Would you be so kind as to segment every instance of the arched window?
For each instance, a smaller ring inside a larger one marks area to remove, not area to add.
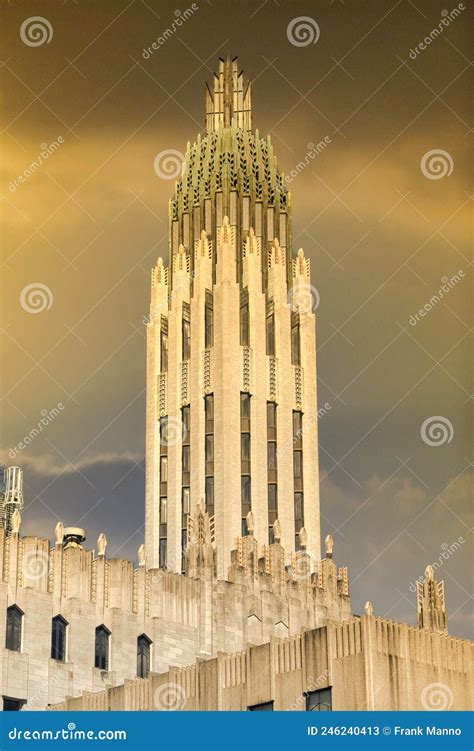
[[[68,623],[60,614],[52,619],[51,651],[51,658],[61,661],[66,661],[66,640]]]
[[[150,663],[151,641],[144,633],[137,638],[137,675],[142,678],[146,678],[150,670]]]
[[[104,670],[108,670],[109,658],[109,643],[110,631],[103,625],[96,627],[95,636],[95,667]]]
[[[21,651],[22,631],[22,626],[23,612],[15,604],[7,608],[6,635],[5,647],[10,650],[19,652]]]

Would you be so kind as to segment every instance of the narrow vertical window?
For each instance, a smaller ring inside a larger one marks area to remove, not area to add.
[[[160,344],[160,366],[161,372],[166,372],[168,369],[168,322],[166,318],[162,318],[161,321]]]
[[[274,543],[273,525],[278,517],[278,490],[277,483],[278,479],[277,454],[277,421],[276,414],[277,406],[275,402],[267,402],[267,480],[268,486],[267,490],[268,512],[268,535],[270,544]]]
[[[103,625],[96,627],[95,636],[95,667],[102,670],[108,670],[109,662],[109,647],[110,631]]]
[[[150,671],[151,646],[152,642],[144,633],[137,638],[137,676],[141,678],[146,678]]]
[[[160,434],[160,486],[159,509],[159,567],[165,569],[167,562],[167,494],[168,472],[168,416],[160,418],[159,424]]]
[[[213,293],[206,289],[205,304],[205,347],[208,348],[212,347],[214,343],[214,328],[213,305]]]
[[[10,650],[20,652],[21,650],[23,612],[15,605],[14,605],[7,608],[6,631],[6,636],[5,647]]]
[[[191,426],[190,415],[190,405],[181,408],[183,429],[182,434],[182,449],[181,458],[182,474],[181,485],[182,489],[181,508],[181,567],[183,574],[185,571],[185,553],[186,545],[188,516],[190,512],[190,482],[191,460],[190,431]]]
[[[240,396],[241,447],[241,532],[242,536],[246,536],[248,532],[247,527],[247,515],[251,509],[251,400],[251,395],[243,391]]]
[[[205,423],[205,500],[206,510],[210,515],[214,515],[214,394],[209,394],[204,397]]]
[[[67,629],[68,623],[60,614],[52,619],[51,650],[51,658],[63,662],[66,660],[66,647]]]
[[[190,359],[191,338],[190,325],[190,311],[189,304],[183,302],[182,319],[182,360],[185,361]]]
[[[271,300],[267,302],[266,321],[266,354],[270,356],[275,356],[275,340],[274,317],[274,312],[273,301]]]
[[[240,346],[249,346],[249,308],[248,289],[241,290],[240,309]]]
[[[300,546],[299,533],[300,529],[304,526],[304,488],[303,465],[303,417],[302,413],[298,411],[293,411],[293,470],[294,492],[294,509],[295,531],[295,550],[299,550]]]
[[[291,356],[293,365],[301,365],[300,339],[300,324],[299,317],[298,313],[293,312],[291,319]]]

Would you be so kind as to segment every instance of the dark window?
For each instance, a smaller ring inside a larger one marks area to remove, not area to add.
[[[204,397],[205,405],[205,419],[211,421],[213,420],[214,416],[214,403],[213,394],[209,394]]]
[[[251,478],[247,475],[242,475],[241,478],[241,496],[243,516],[245,516],[251,509]]]
[[[212,462],[214,459],[214,437],[211,433],[205,436],[205,462]]]
[[[151,641],[144,633],[137,638],[137,676],[141,678],[146,678],[150,670]]]
[[[17,699],[9,697],[3,696],[3,711],[21,711],[23,704],[27,701],[23,699]]]
[[[272,429],[276,429],[276,402],[267,402],[267,428]]]
[[[243,291],[243,295],[241,295],[240,316],[240,344],[243,346],[249,346],[249,310],[248,295],[245,294],[246,291]]]
[[[168,335],[166,331],[161,330],[160,348],[161,372],[164,372],[168,370]]]
[[[182,434],[183,432],[182,440],[183,444],[189,444],[190,440],[190,406],[182,407]]]
[[[214,331],[213,308],[213,300],[212,293],[206,290],[205,313],[205,347],[208,348],[213,346],[214,340]]]
[[[294,494],[295,516],[295,522],[299,522],[299,526],[297,526],[297,533],[303,524],[304,512],[304,497],[302,492],[297,492]]]
[[[291,332],[291,354],[292,364],[297,365],[301,365],[300,344],[300,325],[299,318],[298,314],[292,313]]]
[[[160,500],[160,524],[166,524],[167,522],[167,498],[165,497],[161,497]]]
[[[306,695],[306,711],[332,711],[332,703],[331,688],[326,688],[320,690],[308,692]]]
[[[266,354],[270,356],[275,356],[275,340],[274,319],[274,315],[273,311],[267,315],[266,320]]]
[[[242,420],[246,419],[250,419],[250,394],[245,392],[241,392],[241,418]]]
[[[190,356],[191,336],[190,328],[189,307],[190,306],[183,302],[182,332],[182,360],[189,360]]]
[[[303,427],[302,426],[302,413],[294,410],[293,415],[293,437],[296,442],[301,439]]]
[[[51,658],[61,661],[66,661],[66,651],[67,621],[62,616],[58,615],[52,619],[51,651]]]
[[[242,462],[250,463],[250,433],[241,433],[241,456]]]
[[[102,670],[108,670],[109,656],[109,643],[110,631],[103,625],[96,627],[95,636],[95,667]]]
[[[303,464],[302,451],[298,450],[293,452],[294,462],[294,477],[295,481],[302,479],[303,475]]]
[[[182,472],[188,474],[189,474],[190,470],[190,446],[185,444],[182,448]]]
[[[23,612],[15,605],[8,607],[7,609],[6,632],[6,638],[5,647],[10,650],[20,652],[21,650],[22,624]]]
[[[205,477],[205,492],[206,510],[212,515],[214,512],[214,477]]]
[[[252,705],[248,707],[248,711],[273,711],[273,701],[262,703],[260,704]]]
[[[167,539],[162,537],[159,541],[159,568],[166,568],[167,558]]]
[[[269,441],[267,444],[267,464],[268,470],[277,470],[277,445],[275,441]]]
[[[159,423],[160,445],[160,455],[167,455],[168,433],[168,417],[166,416],[160,418]]]
[[[277,513],[277,484],[268,484],[268,507],[269,513]],[[271,520],[275,522],[275,519]]]

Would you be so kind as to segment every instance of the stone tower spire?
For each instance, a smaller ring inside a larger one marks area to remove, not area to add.
[[[430,565],[426,568],[423,582],[416,581],[417,591],[417,627],[439,632],[439,633],[448,634],[447,625],[447,618],[445,606],[444,581],[437,581],[434,577],[433,567]]]
[[[187,147],[184,167],[169,206],[169,262],[159,259],[152,275],[151,304],[147,331],[146,566],[180,573],[192,565],[187,549],[189,525],[200,504],[214,530],[211,545],[215,546],[217,574],[226,578],[236,537],[248,535],[250,521],[256,545],[274,544],[274,522],[278,519],[277,533],[288,556],[304,546],[312,562],[320,558],[319,483],[317,436],[315,321],[309,262],[301,249],[295,258],[291,240],[291,204],[284,177],[278,168],[271,140],[252,130],[250,83],[246,86],[236,58],[220,60],[212,89],[206,91],[206,132]]]

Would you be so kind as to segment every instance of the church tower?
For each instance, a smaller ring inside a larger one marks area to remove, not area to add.
[[[169,265],[160,258],[152,271],[150,316],[147,331],[146,522],[145,541],[148,568],[163,568],[176,572],[184,572],[188,519],[200,506],[211,518],[212,536],[217,553],[217,575],[226,578],[237,537],[246,536],[249,519],[256,539],[260,545],[272,543],[275,521],[286,553],[299,550],[302,539],[307,552],[316,560],[320,558],[320,533],[316,379],[315,311],[318,291],[310,285],[310,264],[302,249],[293,254],[291,243],[291,202],[283,175],[279,172],[271,141],[252,129],[251,87],[239,71],[237,59],[221,60],[211,88],[206,89],[206,132],[187,148],[183,171],[169,205]]]

